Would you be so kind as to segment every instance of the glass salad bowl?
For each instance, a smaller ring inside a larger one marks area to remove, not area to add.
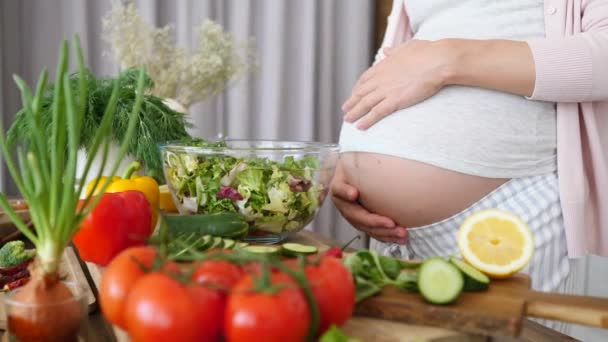
[[[168,143],[160,146],[164,172],[170,192],[180,214],[185,215],[224,212],[236,212],[243,216],[249,224],[249,232],[245,239],[247,241],[267,243],[278,243],[291,234],[301,230],[312,221],[326,198],[339,156],[339,146],[335,144],[304,142],[264,140],[226,140],[215,142],[195,139],[189,142],[178,142]]]

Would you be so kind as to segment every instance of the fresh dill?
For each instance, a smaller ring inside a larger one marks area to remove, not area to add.
[[[128,154],[141,162],[145,167],[146,174],[152,176],[162,184],[164,179],[160,154],[157,144],[171,141],[191,139],[186,129],[192,126],[187,120],[185,114],[173,110],[166,106],[161,98],[148,94],[144,96],[135,131],[128,144]],[[93,138],[100,126],[104,111],[110,101],[114,81],[118,81],[119,87],[118,102],[112,124],[112,141],[117,143],[121,142],[127,131],[129,116],[136,100],[138,69],[132,68],[122,72],[115,78],[97,78],[90,70],[86,69],[84,75],[88,90],[85,113],[81,128],[80,147],[87,151],[93,142]],[[23,108],[16,115],[15,120],[8,132],[8,141],[11,146],[17,141],[19,137],[27,136],[32,128]],[[54,85],[49,85],[43,99],[40,114],[40,121],[47,130],[48,143],[50,144],[52,115],[52,106],[55,89]],[[70,76],[70,83],[74,94],[78,94],[79,74],[75,73]],[[153,86],[153,82],[147,74],[145,80],[145,90],[147,94]]]

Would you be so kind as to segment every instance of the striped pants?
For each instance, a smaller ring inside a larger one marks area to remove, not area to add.
[[[404,245],[385,243],[372,239],[369,247],[382,254],[405,259],[422,259],[434,256],[460,255],[457,245],[457,231],[465,219],[476,211],[492,208],[502,209],[514,213],[527,222],[534,236],[535,248],[531,263],[522,271],[530,275],[533,289],[544,291],[571,293],[573,288],[573,282],[570,278],[570,262],[567,255],[565,232],[559,197],[558,180],[555,173],[545,175],[517,178],[510,180],[468,208],[442,221],[425,226],[408,229],[408,242]],[[563,324],[542,322],[555,329],[566,330]]]

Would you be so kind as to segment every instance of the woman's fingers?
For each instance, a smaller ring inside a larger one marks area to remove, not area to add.
[[[353,89],[349,98],[345,102],[342,107],[343,112],[347,113],[360,104],[363,99],[377,88],[376,84],[372,82],[367,82],[360,85],[356,85]]]
[[[378,240],[386,242],[390,242],[402,244],[406,243],[407,237],[407,230],[401,227],[389,228],[363,227],[359,227],[359,230],[366,232],[370,236]]]
[[[380,241],[392,243],[404,244],[407,240],[407,231],[405,228],[396,226],[395,222],[389,218],[371,213],[356,202],[345,200],[333,193],[333,202],[346,220],[359,230]]]
[[[390,114],[398,110],[398,106],[399,102],[397,98],[393,97],[387,97],[373,107],[370,112],[366,115],[357,123],[356,127],[363,130],[367,129]]]
[[[355,87],[359,86],[373,78],[376,74],[377,73],[379,64],[376,64],[367,69],[360,77],[357,82],[355,86]]]
[[[356,228],[381,241],[403,244],[406,240],[407,236],[407,232],[405,228],[397,226],[393,220],[387,217],[371,213],[356,201],[360,195],[357,189],[344,181],[344,175],[340,164],[338,164],[334,178],[332,182],[331,189],[332,200],[337,208],[348,222],[349,222]]]
[[[370,92],[374,90],[377,86],[373,83],[368,82],[375,75],[376,71],[376,66],[372,66],[363,73],[357,81],[353,87],[353,90],[350,97],[345,101],[341,108],[343,112],[347,112],[351,110],[361,99],[365,95]]]
[[[361,98],[353,95],[351,95],[345,102],[341,107],[342,111],[346,113],[352,108],[359,102]]]
[[[369,113],[371,109],[385,99],[385,94],[381,91],[377,90],[370,93],[365,96],[356,104],[354,108],[347,113],[343,119],[347,122],[353,122],[359,119]]]
[[[355,226],[368,227],[373,227],[394,228],[396,225],[392,219],[371,213],[364,208],[359,204],[355,202],[346,201],[338,197],[333,196],[333,199],[336,206],[345,218]]]
[[[353,88],[351,95],[344,104],[342,108],[347,114],[352,110],[362,103],[369,94],[373,92],[377,89],[377,85],[373,82],[366,82]]]
[[[331,192],[332,192],[332,196],[349,202],[355,202],[358,197],[358,190],[350,184],[344,182],[340,179],[335,179],[332,183]]]
[[[357,121],[359,129],[367,129],[385,117],[398,110],[409,107],[434,95],[444,86],[445,79],[443,73],[447,55],[441,46],[429,41],[415,40],[389,48],[382,49],[385,57],[361,75],[353,88],[352,94],[344,104],[342,109],[345,114],[345,121],[350,122]],[[378,92],[384,92],[381,96]]]

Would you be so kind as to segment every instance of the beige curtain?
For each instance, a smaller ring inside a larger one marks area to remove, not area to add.
[[[227,91],[205,103],[197,104],[190,109],[196,129],[191,133],[210,138],[220,133],[235,138],[253,138],[337,141],[341,120],[339,108],[357,77],[369,65],[373,41],[373,18],[374,2],[369,0],[140,0],[135,2],[145,19],[157,25],[174,24],[177,42],[183,45],[193,45],[195,38],[193,28],[209,18],[221,24],[241,41],[251,36],[256,39],[258,71],[237,83]],[[80,34],[88,63],[97,74],[115,74],[119,69],[104,52],[106,48],[100,38],[102,17],[110,7],[110,0],[0,0],[0,114],[5,126],[10,125],[13,115],[19,107],[19,99],[11,77],[15,73],[21,75],[30,83],[34,82],[39,71],[46,65],[55,66],[59,42],[65,37],[71,37],[76,31]],[[317,219],[310,228],[344,241],[356,234],[337,213],[331,202],[327,201]],[[1,183],[9,194],[17,192],[5,176]]]

